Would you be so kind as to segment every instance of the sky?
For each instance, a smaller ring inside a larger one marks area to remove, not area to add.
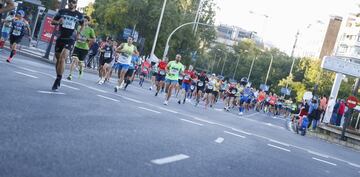
[[[326,28],[330,19],[331,15],[335,15],[344,17],[351,12],[360,12],[360,10],[357,6],[360,2],[359,0],[215,0],[219,8],[217,11],[216,20],[216,24],[226,24],[241,27],[247,30],[256,31],[267,41],[273,44],[281,50],[289,54],[291,53],[292,46],[294,43],[296,32],[300,30],[299,42],[303,41],[307,41],[315,36],[323,35],[326,31]],[[268,15],[270,17],[265,20],[264,14]],[[316,23],[320,19],[324,24]],[[313,24],[310,28],[306,28],[309,24]],[[248,12],[253,10],[253,14]]]
[[[320,41],[319,36],[323,36],[326,31],[326,28],[331,15],[335,15],[344,17],[351,12],[360,12],[360,10],[357,6],[360,2],[360,0],[215,0],[218,6],[216,21],[217,24],[224,24],[241,27],[250,31],[255,31],[268,42],[274,45],[286,53],[290,54],[295,38],[296,32],[300,30],[299,43],[299,49],[303,45],[307,45],[313,41]],[[89,2],[93,2],[95,0],[78,0],[79,6],[80,7],[86,6]],[[318,20],[322,20],[323,24],[317,23]],[[307,28],[308,24],[312,24],[311,28]],[[264,18],[264,14],[269,16],[269,18]],[[248,12],[253,10],[253,14]]]

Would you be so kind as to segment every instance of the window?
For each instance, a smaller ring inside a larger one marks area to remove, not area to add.
[[[348,46],[342,45],[341,45],[339,49],[339,52],[342,53],[346,53],[348,49]]]

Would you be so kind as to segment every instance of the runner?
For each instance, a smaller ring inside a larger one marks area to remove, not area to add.
[[[128,86],[133,80],[132,80],[135,74],[135,67],[139,61],[139,57],[135,55],[133,55],[132,58],[132,60],[128,70],[125,76],[125,85],[124,89],[125,91]]]
[[[12,28],[10,32],[10,44],[11,50],[10,55],[6,61],[10,63],[15,55],[16,54],[16,50],[17,44],[19,44],[25,34],[26,29],[30,37],[31,31],[28,22],[24,19],[25,13],[23,10],[20,10],[16,13],[15,18],[12,22]]]
[[[105,81],[107,77],[107,76],[110,72],[110,69],[111,63],[113,60],[114,51],[112,39],[111,37],[107,37],[105,42],[100,49],[100,57],[99,61],[100,69],[100,79],[98,82],[99,85],[102,85]]]
[[[65,65],[65,61],[69,54],[70,50],[72,50],[75,41],[74,34],[75,30],[79,24],[83,27],[83,16],[80,12],[76,10],[77,4],[77,0],[68,0],[68,9],[63,9],[59,10],[52,21],[52,25],[60,25],[59,30],[60,34],[56,41],[55,50],[56,66],[56,70],[57,76],[52,88],[53,91],[57,91],[60,86],[61,81],[64,70]],[[80,33],[76,32],[76,37],[78,37]]]
[[[166,58],[162,60],[161,60],[158,65],[158,71],[156,79],[156,91],[155,96],[157,96],[161,88],[162,89],[164,87],[164,83],[166,75],[167,60]]]
[[[246,86],[246,88],[244,88],[244,89],[241,93],[240,99],[239,110],[239,115],[244,115],[242,114],[246,111],[244,110],[249,110],[248,107],[251,102],[252,91],[251,91],[250,87]]]
[[[77,40],[75,44],[75,47],[72,56],[73,59],[70,68],[70,72],[68,77],[67,78],[68,80],[72,80],[72,73],[75,68],[75,67],[79,66],[79,78],[81,78],[83,74],[83,70],[85,66],[84,61],[89,51],[89,44],[90,44],[94,43],[95,39],[95,34],[94,30],[90,27],[89,28],[89,23],[91,20],[89,16],[85,16],[84,19],[83,27],[81,31],[80,30],[81,27],[78,27],[79,34],[79,38]]]
[[[11,11],[7,17],[3,20],[2,21],[3,25],[2,30],[0,42],[0,50],[2,50],[4,48],[5,42],[6,41],[8,40],[10,31],[11,31],[12,23],[14,19],[15,15],[15,12],[13,11]]]
[[[151,69],[150,73],[151,77],[151,87],[150,85],[149,90],[152,90],[153,88],[154,85],[155,87],[156,83],[156,79],[158,71],[158,68],[157,63],[153,62],[151,62]]]
[[[208,83],[206,85],[205,93],[204,97],[205,105],[205,110],[210,103],[210,107],[212,107],[211,102],[213,98],[213,93],[216,82],[216,75],[214,74],[212,74],[211,78],[210,78]]]
[[[179,54],[177,54],[175,60],[176,61],[170,61],[167,65],[166,70],[167,68],[166,81],[166,86],[167,94],[164,103],[164,105],[168,105],[168,102],[171,96],[171,94],[177,83],[178,85],[179,75],[184,71],[184,67],[181,63],[181,55]]]
[[[235,95],[237,94],[238,90],[235,83],[229,83],[228,89],[226,91],[225,105],[224,109],[229,112],[231,107],[232,109],[234,101],[236,97]]]
[[[204,70],[203,73],[202,71],[198,77],[196,97],[196,101],[195,105],[196,107],[199,103],[204,91],[205,91],[205,87],[207,83],[209,80],[206,75],[206,73]]]
[[[139,53],[135,45],[133,45],[133,39],[135,39],[131,36],[129,36],[127,40],[127,43],[122,43],[116,50],[117,53],[120,53],[119,61],[119,65],[118,80],[118,84],[115,86],[114,91],[115,92],[116,92],[124,86],[123,82],[127,71],[128,70],[131,63],[132,57],[132,55],[137,55],[138,57]]]
[[[181,100],[183,104],[185,104],[186,98],[187,93],[189,93],[192,80],[193,79],[195,78],[195,74],[193,70],[193,66],[191,65],[189,65],[189,68],[183,72],[183,78],[182,87],[180,91],[181,93],[180,97],[178,101],[178,104],[181,104]]]
[[[214,88],[212,94],[213,96],[210,103],[210,107],[213,107],[217,101],[218,100],[219,92],[220,89],[222,84],[220,79],[218,76],[216,79],[215,77],[215,81]]]
[[[144,83],[145,77],[146,79],[148,75],[150,70],[151,66],[150,62],[148,60],[150,59],[145,59],[145,60],[142,65],[141,68],[140,78],[139,81],[140,79],[139,84],[141,88],[143,85],[143,81]]]

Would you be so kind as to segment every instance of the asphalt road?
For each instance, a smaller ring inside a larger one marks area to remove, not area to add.
[[[195,107],[191,104],[178,105],[173,98],[167,107],[163,105],[164,95],[154,96],[154,91],[147,90],[148,84],[141,88],[135,83],[129,87],[127,91],[113,92],[113,83],[100,86],[95,83],[98,79],[95,74],[85,73],[84,78],[71,81],[63,80],[60,92],[54,93],[50,91],[55,75],[54,66],[38,60],[18,55],[11,64],[5,62],[7,54],[0,56],[0,160],[0,177],[117,177],[121,176],[128,177],[171,177],[175,176],[184,177],[235,177],[244,176],[259,177],[268,176],[275,177],[306,176],[327,177],[325,176],[360,177],[360,153],[351,149],[326,142],[316,138],[300,136],[289,130],[287,121],[281,118],[275,118],[259,113],[250,112],[242,116],[222,111],[222,105],[205,110],[203,106]]]

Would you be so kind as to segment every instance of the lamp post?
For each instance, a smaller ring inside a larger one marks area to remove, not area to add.
[[[158,24],[157,29],[154,40],[150,56],[150,58],[152,58],[154,54],[155,50],[158,37],[158,36],[160,29],[163,17],[164,11],[166,6],[167,0],[164,0],[163,5],[160,16]]]
[[[234,79],[236,74],[238,65],[239,63],[240,57],[237,59],[237,63],[234,71],[232,79],[233,78]],[[248,50],[244,50],[242,53],[242,54],[247,53],[248,53]]]
[[[271,59],[268,70],[265,81],[265,85],[267,85],[268,78],[269,76],[273,61],[273,54],[270,52]]]
[[[221,72],[221,76],[223,76],[223,73],[225,65],[227,58],[227,53],[225,50],[225,56],[222,68]]]
[[[257,56],[255,55],[252,61],[252,62],[248,76],[248,81],[250,81],[250,77],[252,73],[254,63],[257,58]]]

